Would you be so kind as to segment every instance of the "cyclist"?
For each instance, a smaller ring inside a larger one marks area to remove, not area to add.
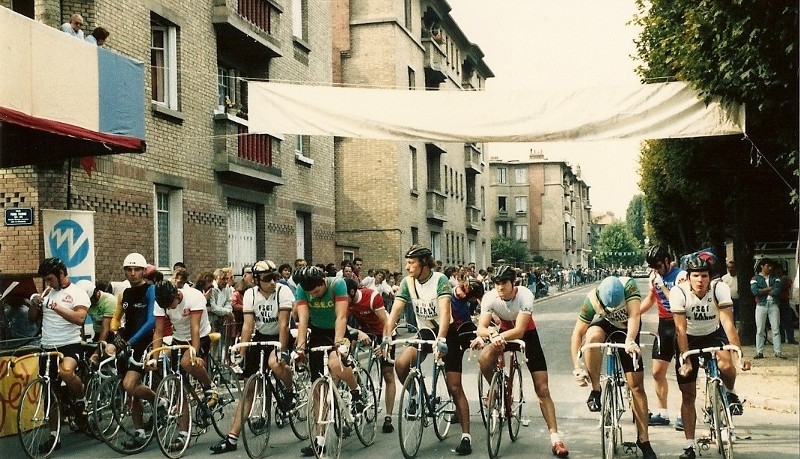
[[[479,347],[487,340],[492,344],[483,347],[479,357],[479,363],[481,372],[487,381],[491,380],[493,370],[498,356],[505,350],[506,340],[522,339],[526,344],[526,352],[527,364],[540,405],[541,412],[550,433],[551,448],[552,454],[561,457],[567,457],[569,452],[559,435],[554,403],[550,395],[546,359],[541,345],[533,315],[534,295],[526,286],[514,286],[517,278],[515,269],[507,264],[498,267],[493,279],[494,288],[483,296],[477,332]],[[494,314],[501,320],[499,332],[490,327]]]
[[[647,419],[648,412],[647,399],[643,383],[643,367],[639,342],[641,296],[635,280],[627,277],[609,276],[602,280],[599,286],[588,293],[572,333],[571,344],[571,353],[574,366],[573,375],[580,386],[587,386],[587,380],[591,383],[592,389],[586,404],[591,412],[599,412],[601,407],[600,371],[603,358],[600,349],[590,349],[585,353],[586,369],[582,365],[577,356],[584,338],[587,344],[609,341],[618,343],[625,342],[625,352],[618,352],[620,361],[633,398],[632,408],[637,429],[637,445],[642,451],[644,459],[653,459],[657,457],[650,444]],[[637,369],[632,368],[634,356],[638,363]]]
[[[350,299],[349,306],[349,311],[355,318],[360,328],[359,339],[363,341],[362,336],[365,332],[371,334],[378,342],[382,342],[384,327],[388,319],[382,296],[376,291],[367,287],[360,288],[357,280],[348,277],[345,281]],[[382,429],[383,433],[390,433],[394,431],[391,418],[396,390],[393,364],[382,358],[380,362],[381,374],[386,387],[385,400],[386,414]],[[375,381],[376,386],[380,381]],[[369,336],[363,336],[368,340]]]
[[[116,308],[116,298],[111,294],[102,290],[92,281],[84,279],[77,282],[76,285],[80,286],[87,294],[90,301],[90,305],[87,314],[92,319],[93,333],[92,341],[96,343],[102,341],[107,343],[105,351],[107,355],[111,355],[115,354],[115,349],[112,343],[113,339],[113,334],[110,330],[110,324]],[[99,348],[91,355],[90,360],[93,364],[97,365],[101,357],[101,349]]]
[[[354,412],[361,412],[365,407],[353,370],[342,362],[339,354],[346,354],[350,342],[346,339],[349,298],[344,278],[326,277],[321,269],[315,266],[298,268],[292,276],[297,286],[295,307],[298,317],[298,333],[295,351],[299,358],[303,358],[307,343],[309,348],[333,344],[334,348],[329,355],[329,369],[334,378],[342,380],[347,384],[351,392]],[[312,380],[316,380],[322,373],[323,357],[319,352],[310,357],[310,370]],[[314,456],[314,448],[322,451],[324,438],[315,438],[315,446],[308,445],[300,451],[306,456]]]
[[[173,345],[190,345],[194,348],[196,357],[193,363],[190,352],[184,352],[179,365],[183,371],[196,379],[204,390],[205,402],[209,409],[215,407],[218,401],[218,393],[207,372],[204,359],[209,355],[211,329],[204,295],[196,289],[179,289],[170,281],[161,280],[154,284],[155,295],[154,315],[156,319],[153,343],[154,348],[161,347],[166,321],[172,323]],[[173,439],[168,447],[169,451],[182,451],[189,440],[189,425],[188,413],[184,410],[183,415],[179,421],[179,436]],[[152,368],[155,364],[151,362],[147,365]]]
[[[112,321],[111,329],[116,332],[120,322],[120,317],[124,316],[125,327],[118,330],[115,336],[114,344],[118,352],[129,347],[132,352],[130,358],[140,362],[152,340],[155,323],[154,309],[155,291],[153,286],[145,281],[144,274],[147,263],[143,255],[136,253],[130,253],[123,262],[126,279],[130,286],[124,289],[118,302],[115,317]],[[123,441],[124,448],[134,449],[144,444],[147,440],[143,418],[142,398],[153,403],[156,394],[146,385],[142,384],[142,378],[146,369],[130,364],[122,376],[122,387],[132,398],[131,415],[136,431],[135,435]]]
[[[291,410],[293,401],[292,368],[285,362],[289,359],[286,353],[290,346],[289,320],[294,301],[294,296],[289,287],[278,282],[280,276],[273,262],[269,260],[262,260],[253,265],[252,272],[257,285],[246,290],[243,296],[243,312],[244,320],[241,332],[240,343],[264,341],[280,341],[281,349],[266,349],[269,367],[286,390],[283,399],[286,404],[280,408],[284,411]],[[239,405],[242,401],[241,397],[237,402],[231,429],[227,437],[210,448],[214,455],[237,450],[238,438],[242,427],[241,410]],[[259,368],[259,359],[261,350],[255,347],[240,348],[240,354],[231,357],[237,364],[243,357],[245,362],[243,376],[247,378],[256,373]],[[247,394],[247,404],[252,400],[253,394]],[[282,354],[280,359],[278,353]]]
[[[689,350],[722,345],[730,343],[740,347],[740,339],[733,320],[733,304],[728,285],[718,280],[709,280],[717,260],[712,252],[703,250],[689,255],[683,259],[685,264],[684,268],[689,274],[688,281],[673,288],[670,292],[670,300],[675,320],[675,328],[678,352],[682,354]],[[684,434],[686,442],[681,459],[692,459],[696,458],[694,437],[696,420],[695,402],[696,394],[696,382],[699,364],[699,355],[693,355],[681,365],[677,360],[675,365],[676,375],[682,395],[681,412],[684,422]],[[742,405],[734,390],[736,371],[729,352],[717,352],[716,355],[721,378],[728,392],[728,399],[731,414],[742,415]],[[744,370],[750,370],[750,361],[743,359],[742,366]]]
[[[430,248],[415,244],[405,253],[405,268],[408,274],[401,282],[393,303],[389,319],[384,329],[383,337],[384,347],[388,345],[389,337],[407,304],[410,303],[419,328],[418,338],[437,341],[436,348],[427,352],[434,352],[435,358],[444,360],[448,391],[450,388],[451,373],[460,373],[462,353],[456,351],[460,346],[457,329],[451,326],[452,322],[450,295],[451,287],[448,277],[441,272],[433,271],[436,265]],[[408,346],[396,360],[395,369],[401,383],[405,383],[411,366],[416,360],[416,348]],[[468,416],[461,416],[462,436],[459,444],[454,450],[459,455],[469,455],[472,451]],[[460,386],[451,392],[458,411],[469,411],[464,391]]]
[[[648,294],[642,302],[640,308],[642,315],[646,313],[653,305],[657,303],[659,320],[658,325],[659,345],[652,348],[652,373],[659,407],[658,411],[651,414],[648,422],[650,426],[661,426],[670,424],[667,402],[669,389],[666,376],[669,364],[675,355],[675,327],[668,297],[670,289],[686,279],[686,272],[672,264],[672,256],[665,248],[659,245],[654,245],[649,250],[646,257],[647,264],[652,269],[650,279],[650,288]],[[684,427],[680,415],[676,420],[675,426],[679,431]]]
[[[82,399],[84,394],[83,383],[75,372],[81,351],[81,334],[89,303],[89,299],[84,290],[70,282],[65,264],[58,258],[47,258],[39,264],[38,275],[42,277],[45,288],[41,294],[33,294],[30,298],[33,306],[29,308],[28,317],[31,322],[41,321],[41,345],[45,351],[56,350],[61,352],[64,357],[58,369],[55,357],[41,357],[39,364],[39,372],[42,376],[49,364],[51,376],[56,374],[65,384],[73,400]],[[50,435],[47,441],[40,446],[40,451],[44,453],[61,448],[61,444],[57,436],[57,418],[50,417]],[[83,408],[80,404],[75,408],[76,414],[82,414]]]

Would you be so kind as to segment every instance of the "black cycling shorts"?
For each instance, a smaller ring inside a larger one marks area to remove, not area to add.
[[[727,336],[721,325],[716,331],[708,335],[698,336],[687,335],[688,341],[688,350],[701,349],[701,348],[724,345],[729,343]],[[700,355],[695,355],[689,356],[692,363],[692,369],[689,374],[684,376],[680,374],[678,370],[681,367],[679,355],[676,359],[675,368],[676,377],[678,384],[694,383],[697,378],[699,367],[699,359]]]
[[[660,360],[668,362],[672,360],[675,356],[676,347],[675,334],[675,327],[673,319],[659,319],[658,328],[658,333],[659,337],[658,344],[652,347],[652,358],[655,360]]]
[[[590,327],[600,327],[605,333],[607,343],[608,342],[619,343],[625,343],[627,336],[627,330],[618,328],[605,319],[599,321],[591,324]],[[641,354],[637,356],[638,362],[638,366],[636,370],[633,369],[633,358],[622,349],[616,349],[619,361],[625,373],[637,372],[643,372],[643,361]],[[637,345],[639,342],[638,333],[636,339]]]

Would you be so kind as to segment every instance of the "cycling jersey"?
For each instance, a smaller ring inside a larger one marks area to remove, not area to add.
[[[181,290],[183,297],[180,303],[174,308],[167,308],[166,310],[156,303],[154,306],[154,317],[167,317],[171,323],[173,328],[173,336],[175,340],[191,343],[191,316],[195,314],[200,314],[199,337],[202,338],[208,336],[211,331],[205,297],[202,292],[195,289]]]
[[[650,281],[650,287],[658,307],[658,314],[660,319],[671,319],[672,315],[669,298],[670,290],[679,283],[686,279],[687,272],[672,266],[669,272],[662,276],[655,274]]]
[[[71,323],[50,307],[55,305],[73,310],[87,308],[90,302],[86,292],[71,282],[67,287],[59,289],[50,289],[43,298],[42,311],[42,329],[41,346],[48,348],[53,348],[81,342],[81,332],[82,326]]]
[[[686,334],[693,336],[703,336],[715,333],[720,325],[719,310],[731,307],[733,303],[730,294],[730,287],[723,282],[712,281],[706,294],[703,298],[698,298],[692,291],[689,283],[683,283],[673,288],[670,292],[670,299],[673,314],[681,314],[686,316],[687,322]]]
[[[439,307],[438,299],[444,296],[449,298],[451,291],[451,286],[446,275],[439,272],[432,272],[430,277],[423,282],[410,276],[405,277],[401,282],[396,298],[401,300],[405,304],[410,302],[416,316],[418,327],[423,328],[438,329]]]
[[[517,318],[520,313],[530,315],[531,319],[526,330],[534,330],[536,327],[532,314],[534,301],[534,294],[526,287],[520,286],[516,286],[513,291],[513,295],[512,299],[508,301],[501,299],[497,291],[493,289],[487,292],[484,296],[481,302],[481,308],[482,314],[487,313],[496,315],[501,321],[500,328],[502,331],[513,329]]]
[[[309,322],[312,327],[323,329],[335,329],[336,315],[335,305],[336,301],[349,301],[346,284],[343,278],[327,277],[325,280],[327,287],[322,296],[318,298],[311,298],[310,294],[303,289],[299,284],[296,288],[296,303],[298,308],[304,306],[309,308]]]
[[[121,304],[124,312],[125,322],[125,327],[122,333],[122,337],[132,345],[144,344],[145,346],[152,342],[152,337],[155,324],[155,318],[153,311],[155,300],[155,287],[146,283],[133,287],[129,287],[123,290]]]
[[[279,283],[276,284],[274,292],[266,299],[263,293],[258,286],[253,287],[246,290],[243,297],[243,308],[242,310],[244,314],[254,314],[255,327],[255,331],[263,335],[275,336],[279,336],[279,311],[287,311],[291,313],[293,304],[295,298],[288,286]]]
[[[89,307],[87,314],[91,317],[95,339],[102,333],[103,323],[104,318],[109,318],[113,317],[116,307],[117,300],[115,296],[106,292],[100,292],[100,296],[97,302]]]
[[[456,329],[461,325],[465,323],[472,323],[471,314],[471,304],[468,298],[460,299],[455,295],[455,289],[453,289],[450,296],[451,302],[452,327]]]
[[[590,323],[597,317],[603,318],[616,327],[622,329],[627,328],[628,313],[626,305],[629,301],[641,299],[641,295],[635,280],[628,277],[618,277],[624,288],[624,300],[618,305],[602,307],[597,297],[596,288],[591,290],[585,299],[578,318],[585,323]]]
[[[382,336],[384,326],[379,317],[377,316],[376,311],[385,310],[385,308],[382,296],[376,291],[369,288],[359,288],[361,295],[359,302],[350,301],[349,306],[349,310],[358,323],[360,330],[366,333],[371,333],[378,337]]]

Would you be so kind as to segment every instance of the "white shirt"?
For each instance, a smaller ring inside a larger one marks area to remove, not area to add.
[[[734,301],[739,298],[738,289],[738,281],[737,276],[732,276],[728,273],[722,276],[722,281],[729,286],[730,290],[731,297]]]
[[[671,288],[669,297],[672,314],[685,314],[687,321],[687,335],[696,336],[705,336],[714,333],[719,327],[719,306],[732,306],[729,286],[723,282],[712,281],[709,290],[703,298],[698,298],[691,290],[690,283],[683,283]],[[716,303],[713,299],[716,294]]]
[[[73,324],[51,308],[55,305],[59,308],[66,308],[73,310],[82,307],[88,310],[90,301],[85,291],[71,283],[66,287],[61,289],[48,289],[43,296],[42,311],[42,332],[41,345],[47,348],[63,346],[70,344],[76,344],[81,342],[81,333],[82,325]]]
[[[532,316],[534,301],[534,294],[526,287],[516,286],[514,297],[508,301],[501,299],[496,290],[491,290],[486,293],[481,301],[481,314],[493,314],[500,318],[502,322],[501,326],[502,330],[514,328],[516,320],[520,314],[527,314]],[[535,329],[535,322],[531,320],[528,326],[528,330]]]
[[[174,308],[165,310],[156,302],[154,305],[154,317],[168,317],[173,327],[173,338],[180,341],[187,342],[191,342],[191,314],[202,314],[199,329],[199,337],[207,336],[211,331],[205,296],[198,289],[180,289],[180,291],[183,296],[182,301]]]
[[[82,29],[80,29],[76,32],[72,27],[70,23],[65,23],[61,25],[60,30],[72,36],[80,39],[84,39],[84,33]]]
[[[255,316],[255,328],[258,333],[265,335],[278,335],[280,326],[278,319],[280,311],[287,311],[291,312],[295,298],[289,287],[277,283],[275,290],[268,298],[264,297],[263,292],[257,287],[253,287],[246,290],[243,296],[243,313],[253,313]]]

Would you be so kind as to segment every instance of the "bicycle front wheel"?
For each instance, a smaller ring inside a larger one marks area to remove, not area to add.
[[[508,425],[509,437],[513,443],[518,439],[522,418],[522,414],[524,401],[523,394],[523,384],[521,368],[517,360],[513,358],[513,362],[510,368],[510,373],[506,390]]]
[[[271,386],[265,382],[264,375],[254,374],[247,379],[244,388],[243,401],[240,405],[242,426],[241,435],[245,449],[250,458],[260,458],[264,456],[268,448],[271,424],[272,402]]]
[[[112,402],[113,384],[110,378],[99,383],[93,394],[92,400],[92,404],[89,423],[93,433],[98,439],[103,440],[116,426],[114,422],[111,402]]]
[[[50,382],[40,377],[30,382],[25,388],[21,395],[19,409],[17,413],[17,423],[18,435],[23,449],[29,458],[48,457],[55,449],[57,443],[60,439],[61,417],[59,402]],[[54,441],[49,441],[51,430],[57,432]]]
[[[212,423],[217,434],[222,438],[226,438],[231,429],[232,424],[237,403],[237,396],[241,393],[231,378],[239,378],[235,373],[231,372],[226,378],[219,375],[215,375],[214,380],[217,387],[219,398],[217,404],[210,410]],[[237,384],[239,379],[236,379]]]
[[[447,437],[450,428],[451,422],[455,417],[455,404],[447,387],[444,375],[444,371],[437,370],[438,374],[434,381],[433,396],[431,403],[434,416],[434,431],[437,437],[441,441]]]
[[[504,376],[501,371],[496,371],[493,375],[489,390],[486,413],[487,425],[487,445],[489,457],[494,459],[498,456],[502,435],[504,419],[504,412],[502,400],[504,396],[503,390]]]
[[[375,389],[376,397],[377,401],[380,402],[382,398],[383,384],[382,367],[381,363],[383,359],[373,356],[369,360],[369,365],[366,372],[368,373]],[[380,413],[380,408],[378,405],[378,410]],[[374,350],[369,352],[375,352]]]
[[[413,370],[407,377],[403,385],[400,400],[400,406],[398,412],[398,430],[401,450],[406,459],[411,459],[415,457],[419,450],[423,433],[426,414],[426,409],[424,405],[424,394],[422,389],[422,385],[418,370]]]
[[[155,399],[160,413],[156,421],[156,436],[160,449],[165,456],[173,459],[177,459],[184,454],[189,442],[188,438],[183,438],[182,443],[179,438],[181,431],[191,432],[192,419],[188,393],[184,389],[180,375],[174,374],[164,378],[158,386]],[[185,424],[186,428],[181,428],[181,424]]]
[[[332,385],[330,379],[324,377],[316,380],[311,388],[309,399],[308,422],[308,429],[311,445],[318,459],[336,459],[340,456],[343,431],[343,420],[339,409],[337,397],[333,392],[339,390]]]
[[[479,371],[478,378],[477,390],[478,392],[479,410],[484,428],[488,427],[487,426],[486,417],[486,407],[488,396],[486,389],[483,375]]]
[[[617,448],[617,416],[614,399],[615,395],[615,390],[612,379],[607,379],[602,388],[601,421],[601,442],[604,459],[609,459],[613,458]]]
[[[721,383],[715,383],[712,389],[712,416],[713,434],[718,448],[718,452],[726,459],[733,459],[733,444],[735,440],[730,417],[730,411],[726,406]]]
[[[356,373],[356,374],[361,393],[366,405],[363,411],[355,415],[356,434],[364,446],[369,446],[374,442],[377,431],[378,403],[376,396],[376,389],[369,374],[361,368]]]
[[[109,407],[112,418],[110,425],[101,436],[107,445],[115,451],[122,454],[134,454],[144,450],[152,439],[154,430],[154,417],[149,403],[130,397],[123,388],[120,376],[115,376],[102,383],[109,386],[100,391],[107,391],[109,395]],[[145,435],[138,435],[133,413],[135,410],[141,413]]]
[[[294,435],[300,440],[307,440],[309,436],[308,425],[308,411],[310,387],[311,387],[310,372],[306,366],[298,366],[293,373],[293,388],[296,399],[296,404],[289,414],[289,422]]]

